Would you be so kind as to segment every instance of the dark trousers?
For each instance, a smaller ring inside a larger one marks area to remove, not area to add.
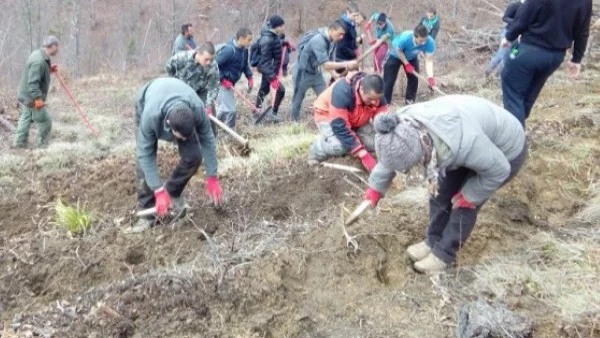
[[[180,158],[179,162],[171,176],[165,184],[165,188],[171,197],[177,198],[181,196],[185,187],[189,181],[196,173],[202,162],[201,147],[197,136],[195,133],[185,141],[177,140],[178,147]],[[155,201],[154,192],[147,184],[144,173],[138,161],[136,161],[136,186],[138,205],[139,209],[147,209],[155,206]],[[143,100],[139,100],[136,104],[136,124],[139,129],[139,123],[143,109]],[[143,98],[145,94],[145,89],[140,96]]]
[[[512,59],[509,52],[504,60],[504,68],[501,74],[504,108],[513,114],[525,126],[525,121],[529,116],[532,108],[546,81],[561,64],[564,58],[565,51],[554,51],[522,43],[517,45],[518,51],[517,55]]]
[[[263,102],[266,95],[268,95],[271,89],[269,80],[263,76],[262,79],[256,102],[256,107],[261,108]],[[275,101],[273,108],[273,114],[277,115],[280,105],[285,95],[285,87],[280,83],[280,84],[276,94]]]
[[[392,102],[393,91],[398,75],[399,70],[402,66],[402,62],[397,58],[393,56],[389,56],[384,66],[383,81],[384,79],[384,95],[388,104]],[[407,87],[405,97],[406,100],[415,101],[418,89],[418,78],[412,74],[407,74]],[[418,57],[408,62],[414,67],[416,72],[419,72],[419,62]]]
[[[454,263],[459,250],[469,237],[475,225],[477,218],[479,212],[485,202],[480,205],[475,209],[461,208],[453,209],[451,200],[453,196],[459,192],[467,180],[473,178],[476,174],[470,169],[462,167],[455,170],[447,172],[445,177],[438,180],[438,195],[435,197],[430,197],[429,203],[430,207],[430,213],[429,217],[430,221],[426,234],[426,244],[432,248],[433,254],[448,264]],[[510,163],[511,167],[511,171],[509,176],[502,185],[507,183],[514,178],[524,163],[527,157],[527,146],[526,144],[521,154]]]

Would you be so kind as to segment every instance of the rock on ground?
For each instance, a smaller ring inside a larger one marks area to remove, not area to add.
[[[467,304],[461,307],[458,315],[457,338],[532,338],[532,324],[527,318],[510,310],[506,306],[499,304],[488,304],[486,301],[478,300],[479,301]]]

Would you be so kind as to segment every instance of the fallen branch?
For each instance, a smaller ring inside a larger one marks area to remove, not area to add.
[[[360,215],[370,207],[371,202],[367,200],[365,200],[361,202],[361,203],[353,212],[348,219],[345,224],[349,225],[359,218]]]
[[[349,235],[346,229],[344,219],[344,208],[342,205],[341,212],[340,225],[341,225],[346,241],[346,247],[348,248],[352,247],[355,253],[358,251],[359,247],[357,242],[355,238]]]

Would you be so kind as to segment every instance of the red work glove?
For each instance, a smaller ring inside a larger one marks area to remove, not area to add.
[[[206,107],[205,110],[206,114],[212,116],[213,114],[213,109],[210,107]]]
[[[407,74],[411,74],[415,72],[415,70],[412,64],[408,63],[403,65],[404,69]]]
[[[435,87],[436,86],[436,82],[434,78],[433,77],[429,77],[428,80],[428,82],[431,87]]]
[[[462,193],[463,192],[458,193],[452,197],[451,201],[453,205],[453,209],[462,208],[472,209],[476,209],[476,206],[467,200],[465,198]]]
[[[370,20],[368,21],[367,21],[365,25],[365,29],[370,30],[372,27],[372,21]]]
[[[272,87],[276,92],[279,88],[279,84],[280,86],[278,79],[276,78],[274,79],[270,82],[271,89]]]
[[[252,77],[247,80],[248,82],[248,87],[249,89],[253,89],[254,87],[254,82]]]
[[[51,64],[50,71],[51,73],[55,73],[58,72],[58,66],[57,64],[53,64],[52,66]]]
[[[377,42],[377,40],[371,40],[370,43],[371,46],[375,45]]]
[[[376,161],[370,153],[366,152],[366,154],[365,155],[361,157],[361,161],[364,167],[370,172],[373,170],[377,163]]]
[[[232,82],[226,79],[222,79],[221,81],[221,85],[225,88],[227,89],[231,89],[233,86]]]
[[[154,192],[155,197],[155,201],[156,213],[158,217],[165,217],[168,213],[168,211],[172,204],[172,201],[170,196],[164,187],[162,187]]]
[[[369,187],[365,193],[363,197],[364,199],[369,201],[371,202],[371,206],[374,208],[376,207],[378,203],[381,198],[381,194],[377,191]]]
[[[39,110],[43,108],[45,104],[43,100],[41,99],[36,99],[34,102],[34,106],[33,104],[34,109]]]
[[[212,176],[207,178],[206,183],[207,183],[206,187],[206,191],[209,197],[213,200],[214,204],[218,206],[220,204],[222,197],[222,189],[217,178],[218,177]]]

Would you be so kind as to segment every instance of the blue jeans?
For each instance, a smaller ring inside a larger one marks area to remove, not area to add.
[[[504,68],[501,75],[502,82],[503,100],[504,108],[513,114],[524,125],[526,120],[529,116],[533,106],[546,81],[561,64],[565,55],[565,50],[550,50],[527,44],[521,43],[515,47],[519,49],[516,56],[512,59],[510,52],[504,59]]]

